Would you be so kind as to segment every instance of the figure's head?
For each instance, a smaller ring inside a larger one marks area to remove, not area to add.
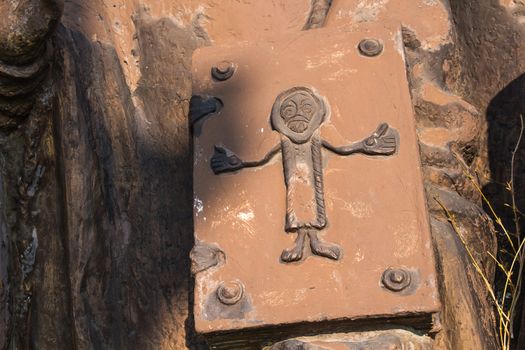
[[[314,114],[319,107],[318,103],[310,92],[306,91],[298,91],[287,96],[281,104],[280,115],[283,118],[286,125],[289,129],[297,133],[304,133],[308,127],[311,120]]]
[[[305,87],[295,87],[281,93],[277,98],[274,104],[272,111],[271,119],[274,129],[287,136],[293,141],[297,143],[303,143],[308,140],[323,121],[326,113],[325,102],[310,89]]]

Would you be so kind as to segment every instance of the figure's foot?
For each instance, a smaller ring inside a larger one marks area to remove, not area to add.
[[[286,263],[298,261],[302,259],[303,255],[304,246],[305,240],[305,233],[300,231],[299,230],[295,245],[293,248],[286,249],[282,252],[281,256],[281,260]]]
[[[309,234],[311,250],[314,255],[325,257],[334,260],[338,260],[341,258],[342,252],[341,248],[337,245],[332,243],[325,242],[317,237],[317,232],[310,232]]]
[[[284,262],[293,262],[301,260],[303,256],[303,251],[302,246],[300,249],[298,246],[292,247],[294,248],[283,250],[283,251],[281,255],[281,260]]]

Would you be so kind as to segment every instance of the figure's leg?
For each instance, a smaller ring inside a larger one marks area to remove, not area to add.
[[[342,252],[340,247],[335,244],[322,241],[318,236],[319,231],[314,229],[308,231],[308,235],[310,240],[310,245],[312,253],[316,255],[328,258],[335,260],[339,260],[341,256]]]
[[[302,260],[305,241],[306,231],[305,229],[299,229],[297,232],[297,236],[294,247],[284,250],[281,255],[281,260],[284,262],[292,262]]]

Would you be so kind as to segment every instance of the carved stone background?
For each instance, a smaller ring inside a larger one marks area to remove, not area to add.
[[[490,307],[484,288],[441,211],[432,200],[436,193],[451,208],[487,271],[494,271],[490,261],[481,253],[494,248],[489,225],[452,151],[458,153],[468,166],[479,171],[484,182],[502,183],[508,180],[508,151],[494,147],[498,139],[513,140],[525,66],[523,39],[523,4],[509,0],[401,0],[397,1],[363,0],[334,1],[327,13],[329,1],[197,1],[67,0],[61,25],[49,42],[53,77],[34,91],[26,86],[35,80],[13,79],[13,72],[2,73],[2,82],[29,89],[33,98],[14,99],[1,88],[2,203],[3,216],[0,236],[0,349],[15,338],[18,348],[55,349],[163,349],[206,348],[192,333],[190,263],[187,257],[193,244],[190,140],[186,117],[191,93],[191,54],[196,47],[259,39],[289,30],[294,31],[322,26],[351,28],[356,23],[394,20],[402,23],[411,90],[415,107],[436,250],[440,269],[438,280],[443,294],[443,331],[437,335],[437,349],[494,349]],[[42,10],[40,0],[16,2],[28,7],[3,20],[14,1],[0,1],[0,43],[21,43],[12,38],[4,41],[13,28],[28,38],[26,47],[0,46],[2,64],[32,64],[43,52],[33,50],[41,45],[57,17],[52,5]],[[12,129],[12,119],[3,117],[8,112],[21,116],[19,129]],[[221,258],[221,254],[213,249],[207,252]]]

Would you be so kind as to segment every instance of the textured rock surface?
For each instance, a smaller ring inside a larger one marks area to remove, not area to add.
[[[279,1],[135,1],[67,1],[61,25],[53,39],[46,41],[60,11],[60,3],[49,0],[0,0],[0,137],[2,188],[0,239],[0,349],[10,343],[20,349],[160,349],[207,348],[192,335],[190,261],[188,257],[192,244],[191,153],[187,118],[191,89],[190,67],[192,50],[200,46],[265,39],[283,31],[297,31],[322,24],[351,30],[353,23],[371,21],[399,21],[404,27],[403,38],[420,139],[436,252],[439,262],[443,309],[442,328],[436,339],[436,349],[495,349],[491,326],[492,311],[484,290],[457,238],[433,199],[437,194],[457,216],[459,224],[489,274],[494,270],[483,252],[495,249],[490,223],[479,207],[479,197],[464,175],[464,166],[478,172],[489,189],[508,180],[508,150],[516,137],[516,116],[524,107],[518,96],[523,90],[523,2],[515,0],[450,0],[450,6],[438,0],[398,1],[368,0],[335,1],[323,19],[329,1],[287,0]],[[495,147],[504,140],[509,147]]]
[[[349,334],[334,334],[323,336],[299,338],[280,342],[263,350],[364,350],[368,349],[379,350],[402,350],[406,349],[415,350],[428,350],[432,349],[432,341],[429,337],[416,335],[406,330],[390,330],[386,331],[357,332]]]

